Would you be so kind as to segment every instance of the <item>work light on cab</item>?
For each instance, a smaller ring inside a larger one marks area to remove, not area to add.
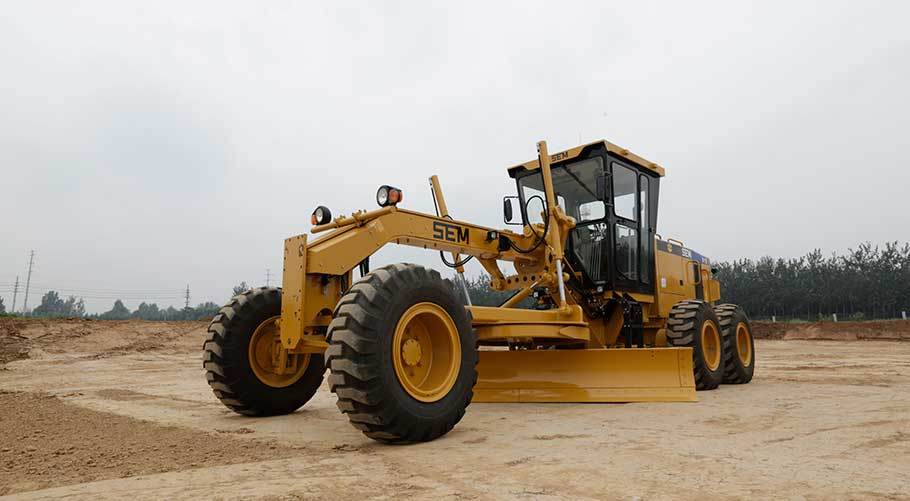
[[[377,192],[376,201],[382,208],[391,205],[395,205],[401,201],[403,197],[403,193],[400,189],[390,186],[382,185]]]
[[[332,221],[332,216],[330,211],[327,207],[323,206],[318,206],[314,211],[311,216],[311,224],[316,225],[323,225],[328,223]]]

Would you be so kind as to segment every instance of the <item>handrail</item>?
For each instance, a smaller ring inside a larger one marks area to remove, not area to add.
[[[396,206],[388,206],[376,210],[367,212],[361,211],[356,212],[350,216],[342,216],[335,219],[334,221],[321,225],[314,226],[310,231],[314,234],[359,223],[367,222],[385,214],[392,212],[396,210]]]

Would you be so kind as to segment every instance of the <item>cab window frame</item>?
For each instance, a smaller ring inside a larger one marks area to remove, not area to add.
[[[641,289],[651,289],[654,284],[653,278],[655,269],[653,261],[655,251],[653,243],[648,242],[655,230],[652,223],[652,210],[651,199],[654,195],[653,189],[656,184],[653,176],[644,169],[616,158],[610,158],[610,165],[611,188],[610,201],[613,206],[613,230],[614,238],[612,254],[613,268],[617,280],[634,286]],[[632,213],[634,219],[629,218],[617,211],[615,183],[617,170],[617,165],[621,169],[634,174],[634,205]],[[636,236],[637,247],[634,251],[634,270],[626,270],[634,272],[628,274],[622,269],[617,248],[620,228],[625,228],[634,232]],[[643,188],[646,194],[643,200],[642,193]]]

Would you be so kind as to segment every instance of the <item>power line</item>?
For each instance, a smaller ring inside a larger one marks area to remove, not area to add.
[[[187,283],[186,289],[185,302],[185,306],[188,310],[189,307],[190,299],[190,291],[189,286]]]
[[[266,273],[266,287],[269,287],[270,285],[270,269],[267,268]]]
[[[182,299],[185,291],[180,289],[167,291],[132,291],[128,292],[108,291],[96,291],[81,289],[75,289],[41,286],[35,286],[32,292],[43,291],[55,291],[61,294],[68,295],[89,295],[102,296],[125,297],[168,296],[174,296]],[[13,284],[2,286],[0,284],[0,290],[4,290],[11,293],[15,291],[17,287]],[[21,285],[18,290],[21,292]]]
[[[164,289],[130,289],[108,288],[77,287],[55,286],[42,283],[35,283],[34,286],[38,288],[57,290],[77,291],[109,293],[138,293],[142,294],[147,293],[176,293],[182,295],[184,291],[183,289],[170,288]],[[14,283],[0,282],[0,286],[7,287],[14,286]]]
[[[129,289],[66,287],[57,287],[43,284],[31,283],[29,295],[43,295],[49,292],[53,291],[62,296],[77,296],[84,299],[107,300],[114,300],[118,299],[130,301],[165,300],[181,301],[185,299],[185,289],[151,289],[145,290]],[[22,292],[22,285],[17,276],[17,281],[12,283],[0,283],[0,292],[14,294],[17,298],[18,292]]]
[[[33,264],[35,252],[33,249],[30,253],[29,265],[26,284],[24,301],[22,313],[27,315],[27,308],[28,298],[29,294],[30,280],[32,273]]]
[[[60,294],[63,296],[77,297],[82,299],[101,300],[112,300],[135,301],[157,301],[172,300],[178,302],[184,299],[184,296],[180,294],[169,296],[135,296],[109,295],[105,296],[74,294]],[[34,292],[42,296],[51,290],[35,290]],[[8,290],[7,289],[6,293],[13,292]],[[53,290],[53,292],[57,292],[60,293],[60,291]]]
[[[75,295],[84,295],[123,297],[143,297],[150,296],[161,297],[163,296],[168,297],[172,296],[176,297],[183,298],[185,294],[185,290],[181,289],[165,291],[133,291],[129,292],[123,291],[94,291],[82,289],[74,289],[43,286],[37,286],[33,283],[30,296],[40,291],[55,291],[62,294]],[[12,293],[17,289],[15,284],[4,285],[0,285],[0,290]],[[19,284],[19,293],[23,289]]]

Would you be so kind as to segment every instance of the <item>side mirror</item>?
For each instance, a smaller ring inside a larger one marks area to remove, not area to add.
[[[516,222],[514,220],[516,213],[515,207],[519,202],[518,196],[507,196],[503,198],[503,215],[505,224],[512,225],[518,225],[522,224],[520,221]]]

